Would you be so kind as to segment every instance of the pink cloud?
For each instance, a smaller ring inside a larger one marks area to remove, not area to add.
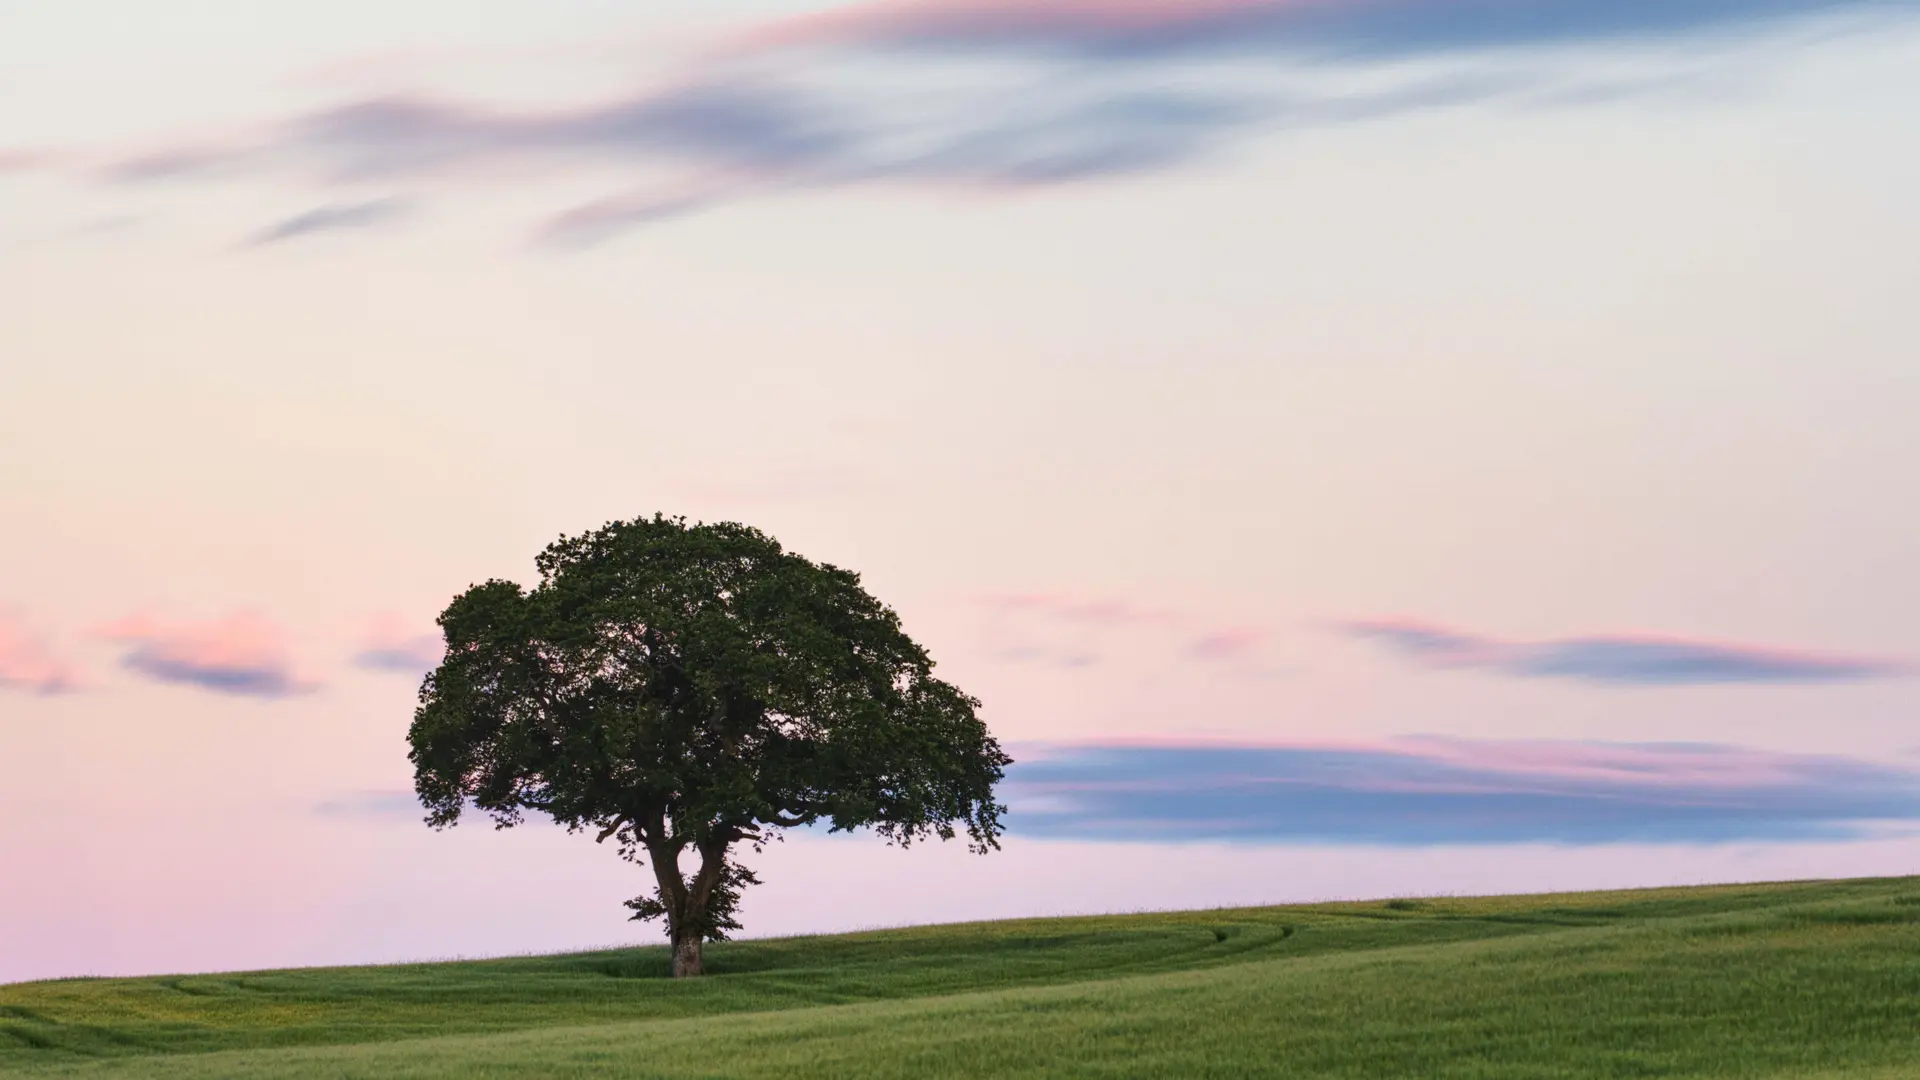
[[[1660,4],[1551,0],[1085,0],[877,0],[780,20],[742,35],[732,47],[747,54],[807,46],[866,48],[916,47],[1017,50],[1037,47],[1075,50],[1122,64],[1182,51],[1243,52],[1264,48],[1343,47],[1348,55],[1416,54],[1578,42],[1611,42],[1707,35],[1879,5],[1876,0],[1778,0],[1763,4],[1734,5],[1720,0],[1667,0]]]
[[[52,166],[59,163],[60,159],[58,155],[45,151],[0,148],[0,174],[15,172],[27,172]]]
[[[1141,607],[1119,599],[1078,597],[1051,593],[1028,593],[993,596],[985,599],[986,605],[998,611],[1033,614],[1073,622],[1107,626],[1146,625],[1174,625],[1185,619],[1181,614],[1165,609]]]
[[[392,614],[381,614],[370,621],[354,656],[354,663],[362,668],[417,676],[431,670],[438,665],[444,653],[444,642],[438,632],[418,632]]]
[[[1194,656],[1209,659],[1235,659],[1245,656],[1264,642],[1268,635],[1264,630],[1247,627],[1227,627],[1203,633],[1192,645],[1191,651]]]
[[[1119,598],[1038,592],[988,596],[981,602],[999,617],[995,632],[1013,640],[994,651],[1005,660],[1046,663],[1063,668],[1084,668],[1099,663],[1105,650],[1147,649],[1158,655],[1232,665],[1240,674],[1266,678],[1279,670],[1265,663],[1262,655],[1273,633],[1260,626],[1223,622],[1202,614],[1165,607],[1144,605]]]
[[[313,688],[296,673],[283,629],[260,615],[244,611],[206,622],[169,623],[138,614],[98,627],[96,635],[128,646],[121,663],[128,669],[156,681],[190,685],[220,693],[271,698],[287,697]]]
[[[16,689],[43,694],[55,694],[69,691],[77,688],[78,678],[74,669],[54,654],[44,640],[31,634],[14,620],[0,614],[0,688]]]
[[[1026,0],[918,0],[914,2],[867,3],[786,20],[750,34],[741,43],[750,48],[923,39],[1128,35],[1206,25],[1248,14],[1269,14],[1290,9],[1336,6],[1327,0],[1100,0],[1054,0],[1042,4]]]

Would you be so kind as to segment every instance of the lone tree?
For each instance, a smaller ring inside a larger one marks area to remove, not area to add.
[[[758,880],[734,858],[742,843],[757,849],[779,830],[824,821],[833,832],[869,827],[900,846],[963,828],[977,853],[997,848],[1002,812],[992,791],[1009,759],[976,715],[977,701],[932,674],[933,662],[902,630],[897,615],[866,592],[855,573],[804,559],[758,530],[732,523],[696,524],[657,515],[558,540],[535,560],[541,581],[531,592],[510,581],[492,580],[457,596],[439,618],[448,651],[424,683],[409,736],[417,793],[436,829],[454,825],[469,804],[486,812],[504,829],[536,810],[568,828],[615,840],[623,858],[652,865],[653,893],[627,902],[636,919],[664,918],[676,977],[703,973],[702,945],[735,929],[740,890]],[[691,848],[699,865],[688,874],[680,861]]]

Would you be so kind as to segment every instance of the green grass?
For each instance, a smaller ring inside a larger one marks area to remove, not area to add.
[[[989,923],[714,945],[706,980],[670,981],[661,948],[489,961],[160,978],[71,980],[0,986],[0,1074],[39,1077],[437,1078],[442,1077],[1441,1077],[1452,1078],[1693,1077],[1920,1077],[1920,878],[1488,899],[1443,899]]]

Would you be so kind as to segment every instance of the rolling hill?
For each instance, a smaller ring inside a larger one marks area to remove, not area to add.
[[[1920,1076],[1920,878],[1478,899],[1431,899],[982,923],[713,945],[707,979],[671,981],[663,947],[467,962],[122,979],[78,979],[0,986],[0,1074],[27,1077],[449,1078],[454,1077],[1426,1077],[1475,1078]]]

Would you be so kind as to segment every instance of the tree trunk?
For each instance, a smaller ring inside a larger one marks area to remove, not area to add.
[[[673,945],[672,975],[676,978],[692,976],[699,976],[704,974],[702,950],[704,935],[696,931],[689,933],[684,932],[676,935]]]
[[[664,842],[648,843],[649,860],[655,872],[659,897],[668,919],[668,935],[673,949],[672,974],[675,978],[704,975],[703,945],[711,925],[708,909],[726,868],[725,858],[728,841],[724,836],[701,845],[702,867],[690,882],[681,876],[678,863],[679,846]],[[662,831],[661,823],[653,822],[654,836]]]
[[[675,977],[704,975],[702,950],[711,922],[708,908],[725,869],[726,839],[717,839],[698,845],[703,860],[700,869],[680,892],[680,906],[670,931],[674,950],[673,973]]]
[[[671,974],[674,978],[703,975],[704,971],[702,952],[704,934],[698,913],[692,910],[696,902],[679,871],[677,847],[664,842],[649,842],[649,859],[656,876],[658,896],[667,916],[667,931],[672,950]],[[652,826],[654,835],[660,835],[661,825],[657,819]]]

